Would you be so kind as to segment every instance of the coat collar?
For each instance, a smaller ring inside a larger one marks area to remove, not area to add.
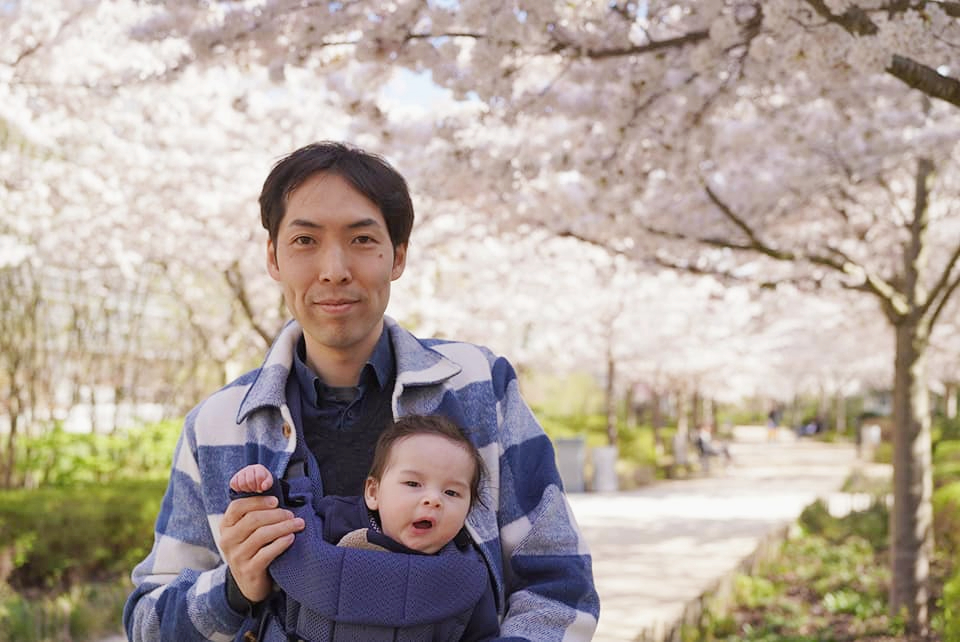
[[[302,335],[302,329],[296,321],[291,320],[283,328],[272,345],[263,364],[256,374],[238,410],[237,423],[241,423],[255,410],[266,407],[281,408],[285,403],[285,386],[292,366],[297,343]],[[396,362],[396,383],[395,396],[406,387],[432,385],[448,380],[461,372],[461,367],[440,353],[432,349],[403,328],[392,318],[385,315],[384,319],[394,351]]]

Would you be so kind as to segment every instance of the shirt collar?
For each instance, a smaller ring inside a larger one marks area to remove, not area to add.
[[[362,388],[372,381],[378,385],[381,390],[391,381],[395,368],[395,361],[392,347],[386,325],[385,325],[371,355],[361,372],[359,384]],[[294,370],[302,394],[307,396],[315,405],[319,405],[319,393],[327,388],[322,379],[305,363],[306,355],[305,340],[302,335],[297,344],[294,361]]]

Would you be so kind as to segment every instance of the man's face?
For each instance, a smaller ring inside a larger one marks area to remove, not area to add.
[[[379,511],[381,526],[385,534],[409,548],[430,554],[437,552],[458,533],[463,526],[471,504],[471,484],[475,464],[466,447],[440,435],[428,434],[415,434],[401,439],[393,444],[381,480],[367,479],[365,489],[365,500],[369,509]]]
[[[357,191],[339,175],[322,173],[311,177],[289,195],[285,214],[279,226],[276,243],[268,241],[268,270],[272,278],[281,283],[287,308],[304,329],[308,364],[317,371],[316,364],[328,358],[340,360],[366,359],[371,353],[382,331],[383,315],[389,300],[391,282],[401,276],[404,268],[406,247],[402,245],[394,251],[383,216],[378,207]]]

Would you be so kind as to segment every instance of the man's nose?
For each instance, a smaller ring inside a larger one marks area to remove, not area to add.
[[[318,279],[327,282],[343,282],[350,280],[350,271],[348,258],[342,248],[336,247],[327,247],[320,255],[319,263]]]

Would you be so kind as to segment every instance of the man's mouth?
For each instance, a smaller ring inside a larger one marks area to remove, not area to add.
[[[323,309],[330,312],[336,312],[345,310],[357,302],[355,299],[324,299],[315,302],[319,306]]]

